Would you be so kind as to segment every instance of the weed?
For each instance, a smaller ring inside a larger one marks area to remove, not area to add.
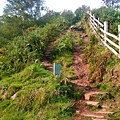
[[[75,91],[74,96],[76,100],[80,100],[83,95],[83,91],[81,90],[80,90],[76,92]]]
[[[73,114],[74,112],[75,114],[75,108],[70,106],[68,106],[68,107],[60,110],[60,114],[66,116],[72,116]]]
[[[79,39],[79,45],[82,46],[83,44],[83,40],[81,39]]]

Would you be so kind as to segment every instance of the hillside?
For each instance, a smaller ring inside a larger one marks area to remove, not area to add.
[[[17,36],[7,44],[3,44],[0,50],[0,117],[1,120],[73,120],[113,120],[119,120],[120,116],[120,99],[119,87],[120,77],[120,60],[104,46],[101,44],[100,40],[96,38],[91,29],[89,25],[87,20],[87,16],[84,16],[78,23],[73,24],[79,28],[84,28],[81,30],[70,30],[70,26],[72,23],[60,15],[59,17],[56,17],[41,27],[31,27],[25,30],[25,34],[22,36]],[[61,74],[56,76],[53,73],[53,63],[61,63]]]

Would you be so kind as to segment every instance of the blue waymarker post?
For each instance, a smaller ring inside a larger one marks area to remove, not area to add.
[[[54,63],[54,75],[59,75],[61,70],[61,64],[57,63]]]

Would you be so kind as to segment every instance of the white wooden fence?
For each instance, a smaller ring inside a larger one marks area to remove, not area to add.
[[[120,58],[120,25],[118,25],[118,36],[115,35],[108,32],[108,22],[106,21],[105,20],[104,24],[100,22],[99,17],[97,20],[94,15],[92,15],[89,11],[88,15],[89,13],[89,18],[90,24],[92,28],[93,31],[98,38],[99,36],[99,38],[105,46],[107,46],[114,54]]]

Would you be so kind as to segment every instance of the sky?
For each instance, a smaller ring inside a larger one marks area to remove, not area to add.
[[[74,12],[77,8],[82,6],[83,5],[91,6],[90,7],[91,9],[96,8],[98,8],[102,6],[102,2],[101,4],[102,0],[46,0],[46,6],[48,6],[50,10],[53,10],[57,12],[62,11],[65,9],[70,10],[72,10]]]
[[[56,12],[61,12],[65,10],[65,9],[68,10],[72,10],[74,12],[77,8],[83,6],[81,5],[86,5],[91,7],[91,9],[96,8],[98,8],[102,6],[102,5],[101,1],[103,0],[44,0],[46,1],[45,4],[50,10],[54,10]],[[0,0],[0,15],[2,15],[3,11],[3,7],[4,7],[7,0]]]
[[[3,12],[3,8],[5,5],[6,0],[0,0],[0,14],[1,16]]]

